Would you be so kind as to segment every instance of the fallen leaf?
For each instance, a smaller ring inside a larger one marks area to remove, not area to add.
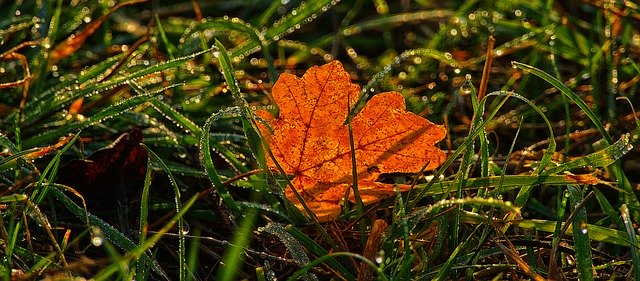
[[[148,157],[147,151],[140,144],[142,140],[142,133],[139,128],[135,128],[123,134],[111,144],[91,154],[88,158],[71,161],[59,169],[57,182],[71,187],[83,196],[89,211],[98,214],[110,213],[110,217],[101,217],[121,229],[126,231],[128,227],[122,218],[128,216],[128,203],[140,195],[146,172]],[[114,211],[118,213],[117,217],[112,216]]]
[[[350,77],[337,60],[319,67],[311,67],[301,79],[291,74],[282,74],[274,86],[272,95],[279,108],[279,117],[263,110],[255,113],[268,124],[259,124],[259,128],[275,158],[286,174],[294,176],[292,183],[307,205],[321,221],[333,220],[339,216],[341,209],[340,202],[353,183],[351,152],[348,127],[345,123],[349,110],[359,98],[360,87],[350,82]],[[374,95],[351,122],[354,142],[359,193],[365,205],[396,195],[392,184],[377,182],[379,175],[389,173],[418,173],[425,164],[427,170],[433,170],[445,161],[445,154],[433,145],[445,137],[446,132],[443,126],[434,124],[420,116],[406,111],[404,97],[395,91]],[[287,188],[285,194],[299,209],[304,210],[291,189]],[[274,159],[267,159],[269,168],[275,168]],[[400,190],[408,190],[411,186],[399,184]]]

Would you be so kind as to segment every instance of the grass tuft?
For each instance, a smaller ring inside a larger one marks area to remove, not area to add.
[[[121,1],[23,1],[4,2],[0,14],[0,280],[92,278],[96,280],[218,280],[342,279],[346,280],[471,279],[639,279],[640,265],[637,225],[640,221],[639,176],[640,116],[633,107],[639,103],[640,8],[630,1],[565,3],[561,1],[363,1],[359,0],[281,1]],[[271,91],[280,74],[287,72],[301,76],[307,68],[339,59],[362,90],[345,124],[377,93],[395,90],[404,96],[409,110],[447,128],[447,138],[439,144],[449,157],[439,169],[414,175],[388,174],[380,178],[386,183],[411,184],[414,188],[373,205],[363,205],[355,186],[356,208],[347,205],[340,219],[324,223],[309,219],[285,198],[284,189],[292,188],[291,177],[265,168],[271,153],[257,127],[265,122],[253,113],[261,108],[276,112]],[[118,136],[134,128],[140,129],[150,159],[139,184],[129,179],[126,160],[91,160],[90,155],[104,153]],[[81,182],[101,178],[87,190],[61,184],[57,174],[76,159],[93,168],[88,172],[80,169],[74,174]],[[93,201],[116,207],[124,201],[133,212],[95,207]],[[117,215],[135,229],[112,225]]]

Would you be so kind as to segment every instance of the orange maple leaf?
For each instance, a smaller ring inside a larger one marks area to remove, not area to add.
[[[351,151],[348,126],[344,124],[350,109],[359,98],[360,87],[350,82],[350,77],[338,60],[321,66],[309,68],[302,78],[283,73],[273,87],[273,97],[279,108],[279,118],[263,110],[255,113],[270,125],[259,124],[259,128],[272,152],[275,159],[286,173],[294,176],[292,184],[321,222],[337,218],[341,211],[340,202],[353,183]],[[444,162],[445,154],[433,145],[445,137],[446,132],[444,128],[406,110],[403,96],[395,92],[387,92],[374,95],[351,121],[357,170],[358,188],[363,204],[369,204],[394,195],[393,185],[376,181],[382,173],[418,173],[425,164],[427,170],[434,169]],[[304,210],[291,189],[287,188],[285,194],[299,209]],[[270,168],[277,167],[270,156],[267,163]],[[400,190],[408,190],[410,186],[400,184]]]

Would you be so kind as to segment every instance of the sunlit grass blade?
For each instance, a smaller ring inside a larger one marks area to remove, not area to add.
[[[154,97],[154,98],[149,100],[152,106],[166,118],[174,123],[181,128],[183,128],[187,134],[194,134],[196,138],[200,137],[202,133],[202,128],[201,128],[191,120],[166,103]]]
[[[31,147],[42,143],[46,143],[68,134],[71,133],[75,133],[81,130],[102,122],[106,120],[114,117],[129,109],[140,105],[153,99],[153,97],[149,95],[139,95],[114,104],[107,107],[92,116],[87,118],[84,122],[74,123],[57,129],[51,130],[39,135],[33,137],[24,141],[23,145],[26,147]]]
[[[477,205],[490,206],[502,209],[506,211],[516,213],[520,213],[520,207],[516,207],[510,202],[492,198],[468,197],[466,198],[462,198],[446,200],[441,200],[432,205],[425,207],[417,208],[409,214],[410,224],[425,217],[431,217],[445,208],[458,205],[470,205],[472,204]]]

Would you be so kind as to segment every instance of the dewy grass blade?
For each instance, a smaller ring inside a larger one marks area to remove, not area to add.
[[[190,133],[199,138],[202,133],[202,129],[196,124],[187,117],[180,113],[176,110],[166,103],[154,97],[154,98],[149,100],[152,106],[166,118],[170,120],[180,127],[184,129],[186,133]]]
[[[244,217],[238,229],[237,233],[235,233],[230,246],[226,249],[221,261],[222,265],[217,273],[215,280],[228,281],[236,280],[240,265],[242,262],[243,252],[247,245],[249,245],[251,238],[251,234],[254,228],[256,219],[258,215],[255,210],[250,210],[245,213]]]
[[[178,245],[178,256],[179,280],[185,280],[187,272],[186,271],[186,264],[185,233],[184,221],[182,217],[177,217]],[[147,151],[151,159],[160,164],[163,169],[167,174],[172,185],[174,190],[175,200],[175,209],[177,214],[179,214],[182,208],[181,195],[180,190],[175,179],[172,174],[159,156],[149,148],[142,143],[141,144]]]
[[[633,148],[629,140],[629,135],[622,135],[620,139],[614,143],[608,146],[604,149],[562,164],[544,171],[543,174],[548,175],[557,174],[588,166],[599,167],[607,167],[613,164]]]
[[[151,167],[151,161],[148,161],[147,164],[146,172],[140,202],[139,229],[138,233],[139,237],[139,245],[143,245],[146,241],[147,237],[148,217],[149,191],[150,191],[152,170]],[[146,281],[148,276],[148,271],[146,260],[137,260],[135,265],[136,279],[139,280]]]
[[[127,250],[127,254],[119,261],[117,261],[113,264],[100,272],[93,277],[95,281],[109,280],[113,280],[112,274],[117,271],[119,264],[117,263],[123,263],[136,258],[142,257],[144,258],[149,249],[155,245],[162,237],[173,228],[176,222],[183,218],[186,212],[191,208],[198,198],[198,194],[196,194],[183,204],[182,210],[176,214],[161,229],[148,239],[143,245]],[[166,280],[170,280],[168,276],[162,272],[162,277]]]
[[[60,202],[79,219],[83,220],[88,216],[90,225],[97,226],[104,237],[124,251],[130,252],[136,248],[136,244],[132,241],[122,233],[96,216],[89,213],[87,214],[84,208],[80,207],[63,193],[59,190],[65,187],[58,184],[49,184],[50,190],[48,194],[52,196]],[[160,267],[157,261],[143,251],[143,252],[138,255],[147,260],[148,263],[156,273],[162,276],[165,280],[169,280],[169,278],[166,274]]]
[[[293,225],[286,225],[283,229],[290,234],[300,243],[305,246],[307,250],[314,254],[316,256],[324,256],[329,254],[323,247],[317,244],[314,240],[310,238]],[[344,278],[348,280],[355,280],[355,278],[344,266],[344,265],[335,259],[331,258],[326,261],[327,265],[331,267],[336,271]]]
[[[529,65],[517,62],[512,62],[513,65],[519,68],[529,72],[537,76],[546,81],[559,90],[570,99],[586,114],[596,127],[596,128],[603,136],[608,144],[610,145],[614,143],[612,138],[600,120],[584,101],[560,81],[559,81],[550,75],[539,69]],[[625,201],[633,212],[632,214],[636,219],[640,219],[640,202],[634,194],[634,192],[622,169],[620,162],[616,161],[611,167],[614,176],[618,184],[618,188],[622,189],[627,194],[623,196]]]
[[[200,158],[205,170],[211,182],[218,192],[224,203],[229,208],[233,215],[238,216],[240,211],[235,201],[224,185],[213,163],[210,144],[210,129],[215,120],[221,116],[221,112],[208,118],[204,125],[203,132],[201,135],[199,144],[200,152]]]
[[[282,224],[278,223],[270,223],[264,227],[260,227],[260,231],[264,231],[278,237],[288,250],[294,260],[299,263],[303,265],[308,264],[310,261],[304,250],[300,241],[294,238],[290,233],[286,231]],[[307,274],[304,279],[317,280],[316,276],[312,274]]]
[[[630,243],[630,251],[631,255],[634,274],[634,280],[639,281],[640,279],[640,262],[640,249],[638,246],[638,241],[635,228],[634,227],[634,223],[631,221],[628,207],[624,204],[621,204],[620,211],[622,216],[622,220],[624,223],[625,228],[624,228]]]
[[[578,280],[593,280],[593,262],[591,256],[591,248],[589,238],[589,234],[587,226],[587,211],[581,203],[583,199],[582,192],[576,185],[568,185],[568,189],[570,196],[570,201],[571,211],[576,213],[572,222],[573,234],[573,240],[576,256],[578,275]]]
[[[167,61],[130,73],[112,78],[103,82],[95,84],[89,84],[82,89],[74,91],[69,91],[69,94],[53,101],[45,101],[36,103],[32,103],[34,107],[28,107],[25,110],[24,124],[29,124],[54,111],[60,110],[66,105],[79,98],[89,96],[103,92],[117,86],[126,84],[128,81],[136,79],[146,75],[180,66],[186,62],[212,50],[212,48],[206,50],[200,51],[192,54]],[[39,107],[44,107],[43,106],[51,110],[35,110]]]
[[[70,133],[74,133],[90,126],[101,123],[120,114],[124,111],[149,101],[153,99],[153,97],[149,95],[139,95],[109,106],[89,118],[85,122],[71,124],[54,130],[48,131],[44,133],[25,140],[23,144],[24,147],[31,147],[42,143],[46,143],[68,134]]]

